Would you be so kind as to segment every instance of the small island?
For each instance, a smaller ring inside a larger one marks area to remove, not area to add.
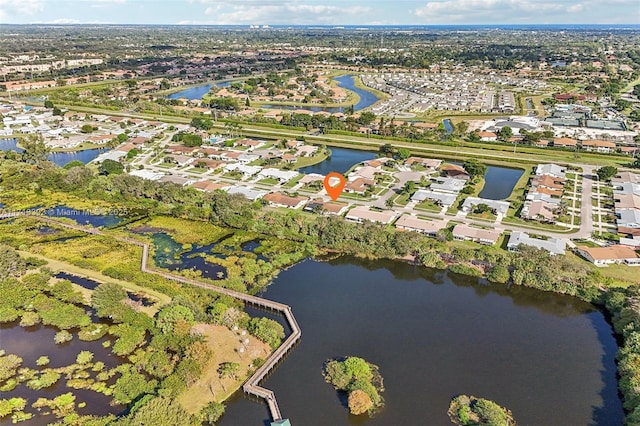
[[[516,424],[511,412],[505,408],[490,400],[475,397],[466,395],[459,395],[452,400],[449,407],[448,414],[453,424],[460,426],[515,426]]]
[[[325,363],[323,370],[323,375],[326,381],[334,386],[335,390],[346,392],[348,397],[348,407],[351,414],[357,415],[361,415],[366,413],[371,416],[384,406],[384,401],[380,393],[384,391],[383,380],[379,372],[378,366],[370,363],[361,358],[352,356],[344,357],[344,358],[329,360]]]

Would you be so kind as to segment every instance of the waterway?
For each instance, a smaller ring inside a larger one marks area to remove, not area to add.
[[[331,156],[319,163],[309,166],[301,168],[298,171],[305,174],[316,173],[325,175],[331,172],[345,173],[347,171],[356,164],[364,161],[373,159],[377,157],[377,152],[366,151],[335,147],[328,147],[331,151]]]
[[[224,81],[222,82],[192,87],[178,92],[173,93],[167,96],[168,99],[178,99],[183,98],[191,100],[197,100],[202,99],[203,96],[210,92],[211,88],[216,87],[221,88],[230,86],[231,82],[229,81]]]
[[[89,163],[99,155],[109,149],[89,149],[85,150],[72,152],[55,152],[50,154],[48,158],[52,162],[61,167],[72,161],[77,160],[85,164]],[[0,150],[6,151],[13,150],[17,152],[22,152],[23,150],[17,147],[17,139],[0,139]]]
[[[295,425],[450,425],[446,413],[452,396],[463,393],[491,399],[512,410],[518,424],[555,426],[578,425],[622,425],[623,409],[617,390],[615,360],[616,342],[604,315],[592,306],[577,299],[526,288],[487,284],[478,279],[421,268],[402,263],[381,261],[367,262],[347,257],[328,262],[305,261],[281,273],[265,293],[265,297],[290,305],[303,331],[301,341],[265,382],[264,386],[275,391],[281,411]],[[321,378],[322,365],[328,359],[347,355],[360,356],[379,366],[384,380],[386,407],[374,418],[350,416],[339,394]],[[251,400],[239,392],[230,401],[220,426],[267,425],[268,411],[264,403]]]

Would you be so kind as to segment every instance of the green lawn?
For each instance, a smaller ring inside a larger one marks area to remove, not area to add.
[[[296,185],[297,185],[300,180],[304,177],[304,174],[299,174],[299,175],[295,177],[282,186],[284,187],[282,188],[292,188]]]

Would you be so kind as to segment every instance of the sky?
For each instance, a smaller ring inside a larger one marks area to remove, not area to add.
[[[0,0],[0,23],[15,24],[49,23],[54,24],[159,24],[258,25],[432,25],[467,24],[640,24],[640,0]]]

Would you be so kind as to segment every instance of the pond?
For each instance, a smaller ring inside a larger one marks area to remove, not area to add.
[[[61,167],[72,161],[76,160],[86,164],[93,160],[101,154],[109,149],[103,148],[105,149],[93,149],[71,152],[54,152],[49,155],[48,159],[57,165]],[[17,147],[17,139],[0,139],[0,150],[6,151],[13,150],[21,153],[23,150]]]
[[[112,227],[123,221],[123,218],[114,214],[110,214],[107,210],[98,208],[87,210],[79,210],[60,205],[49,208],[42,211],[45,216],[60,218],[66,218],[71,219],[82,225],[90,225],[94,227]]]
[[[203,277],[215,280],[226,278],[226,270],[223,266],[205,261],[204,254],[211,254],[211,250],[217,245],[217,242],[212,244],[201,246],[194,245],[188,249],[184,249],[182,245],[178,244],[170,235],[160,232],[152,234],[152,238],[155,250],[154,262],[157,266],[171,270],[181,270],[192,269],[201,271]]]
[[[304,334],[301,341],[263,384],[274,391],[282,413],[294,425],[377,425],[450,424],[446,413],[452,396],[465,393],[491,399],[511,410],[519,424],[553,426],[622,424],[623,410],[617,390],[615,361],[616,343],[610,326],[602,313],[591,305],[572,298],[521,287],[485,284],[481,280],[395,262],[380,261],[368,262],[345,257],[329,262],[307,260],[281,273],[265,293],[265,297],[291,306]],[[374,419],[350,416],[332,387],[324,382],[320,370],[327,359],[347,355],[360,356],[379,366],[384,379],[386,407]],[[264,403],[251,400],[238,393],[230,401],[220,426],[268,424],[269,413]]]
[[[94,362],[101,361],[105,364],[106,368],[112,368],[123,362],[118,357],[112,354],[110,348],[104,348],[101,343],[108,338],[90,342],[80,341],[74,332],[74,339],[62,345],[55,345],[54,336],[57,330],[53,327],[40,325],[29,327],[20,327],[17,321],[13,323],[0,324],[0,347],[8,354],[15,354],[23,358],[22,366],[37,370],[36,359],[45,354],[50,360],[48,367],[55,368],[75,364],[76,356],[82,351],[89,351],[94,353]],[[25,411],[35,413],[34,418],[21,424],[38,426],[50,424],[54,420],[53,416],[44,416],[29,406],[39,398],[44,397],[50,399],[67,392],[71,392],[76,395],[76,403],[85,402],[87,407],[77,409],[78,413],[86,415],[105,415],[111,413],[117,414],[123,412],[126,407],[119,405],[109,405],[113,398],[90,390],[77,390],[69,388],[65,385],[66,381],[63,374],[58,383],[48,388],[37,390],[28,389],[24,382],[9,393],[10,397],[21,397],[27,399],[27,407]],[[0,425],[11,425],[11,416],[0,419]]]
[[[373,159],[377,157],[377,153],[372,151],[366,151],[343,148],[335,147],[328,147],[331,151],[331,156],[319,163],[309,166],[301,168],[298,171],[305,174],[316,173],[325,175],[331,172],[345,173],[347,171],[356,164]]]
[[[195,100],[202,99],[203,96],[210,92],[211,88],[216,87],[221,88],[230,86],[231,82],[228,81],[221,82],[197,86],[193,87],[173,93],[167,96],[168,99],[177,99],[184,98],[190,100]]]
[[[443,124],[445,128],[447,134],[451,134],[453,131],[454,130],[453,125],[450,119],[444,119],[443,122]]]
[[[520,169],[492,166],[488,166],[485,176],[485,185],[478,197],[495,200],[502,200],[508,198],[513,190],[516,184],[524,172],[524,170]]]

